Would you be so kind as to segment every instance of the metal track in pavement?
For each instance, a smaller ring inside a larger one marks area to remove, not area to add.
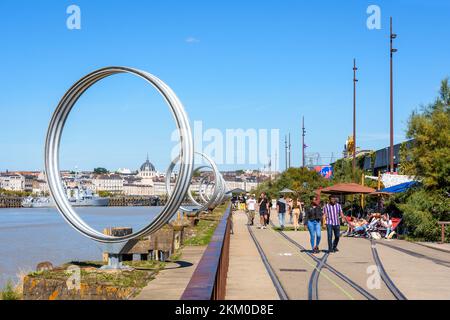
[[[260,255],[264,265],[271,279],[280,298],[280,300],[290,300],[280,281],[276,275],[273,269],[268,260],[266,255],[263,250],[261,246],[256,238],[252,229],[250,226],[247,226],[249,232],[253,240]]]
[[[379,300],[366,290],[357,284],[349,278],[334,268],[325,261],[322,267],[327,269],[333,274],[349,285],[359,293],[369,300]],[[308,252],[305,247],[295,241],[289,237],[282,231],[279,231],[280,235],[295,246],[305,253],[317,263],[320,263],[321,259]],[[270,222],[273,227],[275,225],[271,222]]]
[[[308,288],[308,299],[311,300],[319,300],[319,297],[318,282],[321,271],[324,266],[329,255],[329,253],[325,253],[324,255],[317,264],[316,269],[315,267],[313,271],[310,278]]]
[[[376,243],[373,239],[370,242],[373,257],[378,269],[381,278],[391,292],[397,300],[407,300],[407,299],[404,295],[397,287],[388,275],[384,267],[378,254],[378,252],[376,247]]]

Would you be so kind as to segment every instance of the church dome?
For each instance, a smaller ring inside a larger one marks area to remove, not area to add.
[[[147,156],[147,160],[141,165],[140,169],[141,173],[143,171],[156,171],[154,166],[149,160]]]

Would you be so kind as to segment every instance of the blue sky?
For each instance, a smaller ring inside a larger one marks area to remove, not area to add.
[[[406,122],[412,110],[432,101],[436,95],[441,80],[450,75],[450,3],[446,0],[423,1],[415,0],[380,1],[172,1],[43,1],[1,0],[0,5],[0,36],[2,40],[0,90],[0,170],[40,170],[43,166],[43,150],[45,133],[52,113],[62,95],[79,78],[97,68],[110,65],[122,65],[136,67],[155,74],[171,86],[185,105],[191,121],[202,120],[204,128],[232,129],[237,128],[279,128],[281,135],[291,131],[293,151],[293,165],[300,164],[300,123],[302,114],[306,119],[308,152],[320,152],[325,163],[331,154],[340,155],[347,136],[352,133],[352,60],[356,57],[358,66],[358,145],[365,149],[382,148],[388,144],[389,122],[389,52],[388,28],[389,16],[393,16],[398,52],[395,56],[395,120],[396,142],[403,141]],[[121,167],[136,169],[148,154],[158,170],[165,170],[169,163],[171,147],[170,134],[174,127],[167,109],[159,96],[138,79],[123,75],[106,80],[89,90],[72,112],[63,137],[61,159],[63,167],[89,169],[99,166],[115,169]],[[66,26],[66,7],[76,3],[81,9],[81,30],[68,30]],[[366,9],[371,3],[381,7],[382,30],[368,30]],[[221,166],[226,170],[243,166]]]

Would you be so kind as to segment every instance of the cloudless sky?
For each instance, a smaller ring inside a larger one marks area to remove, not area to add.
[[[395,44],[399,51],[395,55],[395,143],[404,141],[406,124],[411,111],[435,100],[441,79],[450,75],[450,2],[446,0],[346,1],[236,1],[105,1],[97,0],[49,1],[0,0],[1,73],[0,82],[0,170],[42,170],[44,139],[51,114],[65,91],[78,79],[97,68],[112,65],[133,66],[155,74],[172,87],[186,107],[191,123],[201,119],[204,128],[233,129],[237,128],[280,129],[281,141],[289,131],[292,136],[293,165],[300,165],[301,115],[306,119],[308,153],[319,152],[325,164],[331,155],[340,156],[346,139],[352,132],[352,64],[355,57],[358,65],[357,120],[358,146],[364,149],[384,148],[389,142],[389,16],[394,16],[394,30],[398,35]],[[168,166],[173,145],[169,138],[174,126],[170,113],[157,93],[140,80],[124,74],[103,81],[90,89],[71,113],[62,141],[61,167],[88,169],[101,166],[114,170],[120,167],[135,169],[145,160],[147,153],[157,169],[164,171]],[[375,4],[381,7],[382,30],[369,30],[366,26],[367,6]],[[69,30],[66,26],[66,7],[76,3],[81,9],[81,30]],[[260,165],[221,166],[221,170],[241,167],[258,168]],[[285,164],[282,154],[279,164]]]

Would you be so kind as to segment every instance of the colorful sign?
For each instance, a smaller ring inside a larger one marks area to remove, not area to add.
[[[327,179],[331,179],[332,175],[332,167],[328,165],[326,166],[315,166],[314,169],[317,172],[325,178]]]

